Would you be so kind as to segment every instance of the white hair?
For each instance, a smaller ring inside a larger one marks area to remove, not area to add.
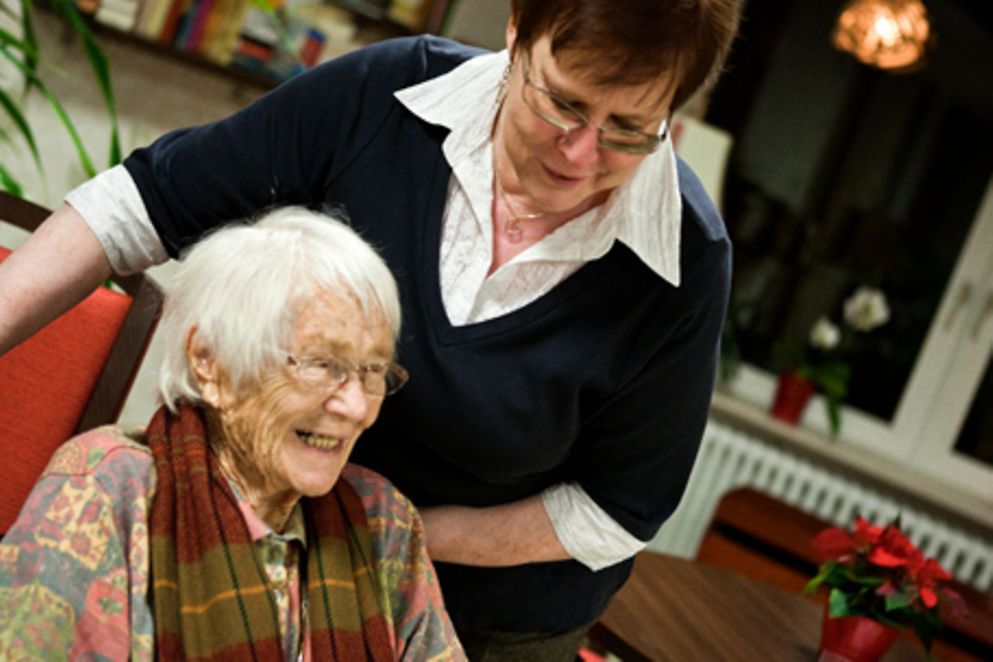
[[[235,390],[259,381],[266,370],[286,358],[281,352],[293,338],[293,303],[323,291],[355,296],[366,317],[381,314],[396,340],[399,334],[401,315],[396,284],[387,266],[375,250],[344,222],[302,207],[284,207],[265,214],[255,223],[224,226],[197,243],[182,257],[180,265],[165,288],[165,303],[158,331],[166,344],[159,379],[159,398],[172,409],[181,400],[200,401],[200,392],[186,355],[186,337],[195,324],[196,336],[224,369]]]

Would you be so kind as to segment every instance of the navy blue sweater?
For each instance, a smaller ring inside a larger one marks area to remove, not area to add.
[[[395,100],[392,92],[446,72],[479,52],[441,39],[423,37],[384,42],[324,65],[289,81],[228,120],[172,133],[126,159],[156,228],[172,256],[216,224],[250,215],[269,205],[291,203],[344,208],[356,229],[380,251],[398,279],[404,315],[398,358],[412,373],[410,384],[385,402],[380,418],[357,445],[354,459],[383,473],[420,506],[451,503],[483,507],[521,499],[562,481],[575,481],[622,526],[638,538],[648,541],[678,504],[696,453],[708,411],[729,284],[730,245],[722,222],[694,175],[681,163],[679,169],[683,206],[680,287],[669,285],[619,241],[605,256],[588,264],[541,298],[506,316],[458,328],[449,324],[439,291],[439,242],[450,169],[440,149],[447,130],[424,123]],[[445,599],[457,628],[537,632],[560,631],[593,622],[630,572],[630,561],[594,573],[575,561],[490,569],[437,563]]]

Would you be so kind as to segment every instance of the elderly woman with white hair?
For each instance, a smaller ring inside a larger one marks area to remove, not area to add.
[[[394,280],[380,257],[346,225],[301,207],[272,211],[255,225],[225,227],[191,249],[168,288],[160,332],[167,342],[159,389],[164,404],[144,431],[99,428],[68,441],[56,453],[0,547],[0,658],[291,660],[465,659],[446,612],[425,547],[421,522],[410,503],[381,476],[346,462],[357,439],[376,419],[384,397],[403,386],[408,375],[392,358],[401,315]]]

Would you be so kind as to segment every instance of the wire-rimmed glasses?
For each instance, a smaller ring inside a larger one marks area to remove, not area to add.
[[[534,82],[530,77],[530,58],[525,57],[524,70],[524,84],[522,88],[522,97],[526,105],[540,118],[559,129],[566,135],[590,124],[589,118],[584,113],[552,91]],[[665,122],[660,135],[620,127],[596,126],[599,133],[599,145],[607,149],[625,153],[644,155],[655,152],[668,135],[668,122]]]
[[[301,381],[310,386],[335,390],[344,385],[352,374],[357,374],[364,391],[369,395],[382,396],[393,394],[406,384],[410,375],[404,367],[395,362],[362,364],[357,366],[347,360],[331,355],[317,357],[313,356],[297,357],[287,354],[287,361]]]

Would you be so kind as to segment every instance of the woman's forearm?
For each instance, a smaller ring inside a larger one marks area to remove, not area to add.
[[[536,562],[563,560],[571,558],[559,541],[539,494],[516,502],[483,508],[448,505],[421,509],[421,515],[425,526],[428,551],[433,561],[449,562],[475,566],[500,567]]]
[[[0,264],[0,354],[4,353],[36,332],[46,324],[92,292],[111,272],[110,265],[98,239],[81,216],[72,207],[64,204],[49,217],[28,239],[23,245]]]

